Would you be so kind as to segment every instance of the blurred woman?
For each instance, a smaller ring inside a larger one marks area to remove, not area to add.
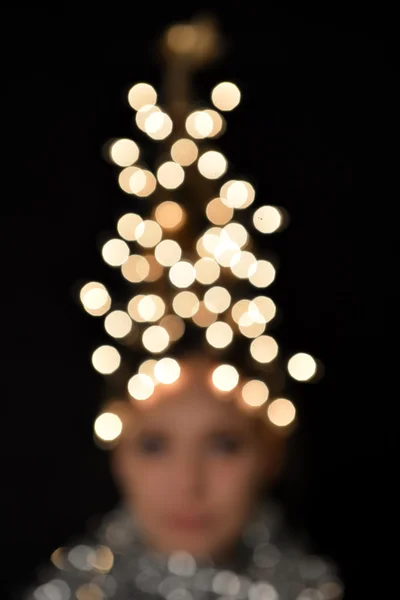
[[[121,504],[114,512],[105,516],[98,530],[88,539],[75,544],[57,557],[58,571],[46,573],[46,579],[29,592],[27,598],[37,600],[98,600],[108,598],[119,600],[158,597],[174,600],[218,597],[257,600],[337,600],[343,597],[342,586],[332,565],[318,556],[311,555],[287,532],[279,508],[263,496],[271,488],[283,464],[285,439],[262,418],[262,409],[247,411],[234,392],[220,393],[212,383],[213,361],[199,353],[182,360],[180,377],[173,384],[159,384],[150,399],[130,405],[123,413],[123,430],[111,456],[112,472],[121,496]]]

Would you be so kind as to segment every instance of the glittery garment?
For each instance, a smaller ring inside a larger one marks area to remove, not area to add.
[[[343,587],[331,562],[315,555],[309,554],[285,532],[280,511],[275,505],[264,503],[243,532],[229,564],[216,564],[210,559],[204,559],[200,564],[187,552],[176,552],[168,557],[149,551],[145,548],[139,527],[124,508],[120,507],[105,516],[95,534],[55,553],[52,561],[58,566],[42,571],[39,584],[26,595],[26,600],[137,600],[336,600],[343,598]]]

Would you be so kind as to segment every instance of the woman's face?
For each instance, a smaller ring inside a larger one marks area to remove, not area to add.
[[[176,550],[186,550],[194,556],[223,556],[238,537],[253,509],[260,483],[264,473],[264,458],[261,451],[260,436],[255,434],[255,420],[243,413],[227,395],[217,395],[210,383],[210,366],[205,363],[182,363],[182,373],[177,383],[157,386],[150,403],[146,401],[132,413],[131,423],[127,426],[113,457],[114,474],[125,498],[139,522],[150,547],[162,553],[169,553]]]

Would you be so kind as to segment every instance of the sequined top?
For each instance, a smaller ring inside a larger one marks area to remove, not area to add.
[[[61,548],[52,555],[51,565],[42,569],[39,580],[26,594],[23,600],[258,600],[339,600],[343,598],[343,585],[331,560],[306,552],[304,546],[296,542],[284,526],[281,510],[275,505],[264,502],[244,530],[228,564],[217,564],[210,559],[196,561],[189,553],[182,551],[167,556],[145,549],[139,526],[122,505],[104,516],[98,529],[91,535],[68,547]]]

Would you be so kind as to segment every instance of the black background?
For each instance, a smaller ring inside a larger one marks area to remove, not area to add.
[[[234,80],[242,90],[242,104],[227,117],[227,133],[217,142],[233,166],[257,186],[257,201],[285,206],[292,218],[289,228],[266,241],[280,260],[280,272],[270,292],[284,315],[277,336],[288,352],[304,349],[323,360],[326,375],[317,385],[297,385],[306,467],[297,477],[302,483],[301,517],[320,551],[331,555],[341,565],[349,599],[391,597],[396,585],[389,547],[396,521],[394,494],[397,426],[399,321],[398,254],[397,109],[393,15],[363,11],[362,15],[287,12],[259,14],[256,7],[214,10],[227,41],[225,57],[197,77],[196,95],[204,100],[220,80]],[[115,170],[103,159],[102,148],[110,138],[135,136],[125,91],[137,81],[147,81],[159,88],[163,76],[153,45],[167,24],[196,15],[192,9],[170,10],[168,6],[140,8],[114,3],[103,7],[68,5],[3,8],[2,64],[5,102],[2,110],[1,273],[2,357],[1,446],[2,557],[0,568],[5,597],[16,594],[35,577],[35,570],[65,539],[83,529],[89,517],[111,508],[117,498],[107,468],[107,456],[92,443],[92,426],[102,392],[102,380],[90,366],[90,354],[102,335],[100,323],[83,312],[75,299],[76,282],[105,278],[106,268],[100,257],[100,234],[114,229],[116,218],[135,203],[118,189]]]

